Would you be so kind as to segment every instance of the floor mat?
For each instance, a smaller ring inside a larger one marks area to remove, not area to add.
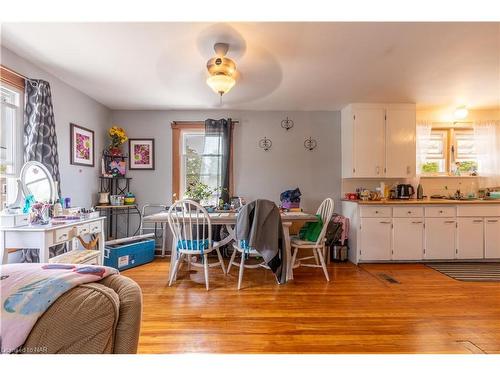
[[[500,281],[500,263],[428,263],[427,266],[436,270],[454,279],[461,281]]]

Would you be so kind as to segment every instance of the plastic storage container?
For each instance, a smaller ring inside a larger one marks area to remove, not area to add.
[[[155,249],[155,239],[141,239],[114,245],[106,245],[104,253],[104,265],[112,267],[119,270],[123,270],[131,268],[153,261]]]

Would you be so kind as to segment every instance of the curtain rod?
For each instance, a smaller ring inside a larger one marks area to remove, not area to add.
[[[433,121],[432,124],[473,124],[473,122],[471,121]]]
[[[206,122],[202,121],[172,121],[172,124],[182,125],[185,124],[203,124]],[[239,124],[239,121],[236,120],[236,121],[231,120],[231,123],[234,124]]]

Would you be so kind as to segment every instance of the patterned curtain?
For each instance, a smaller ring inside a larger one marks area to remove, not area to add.
[[[43,164],[50,172],[55,182],[60,182],[59,163],[57,147],[57,141],[50,86],[48,82],[41,80],[26,79],[25,84],[24,136],[24,162],[33,161],[37,161]],[[37,249],[23,249],[22,262],[39,262]],[[50,256],[57,255],[65,251],[65,245],[59,245],[50,249]],[[60,183],[57,185],[59,197],[60,195]]]

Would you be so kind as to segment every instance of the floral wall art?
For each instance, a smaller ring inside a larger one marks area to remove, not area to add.
[[[151,139],[129,139],[129,157],[130,169],[154,170],[154,139]]]
[[[71,142],[70,153],[70,163],[76,165],[89,166],[94,167],[94,131],[78,125],[74,124],[70,124]]]

